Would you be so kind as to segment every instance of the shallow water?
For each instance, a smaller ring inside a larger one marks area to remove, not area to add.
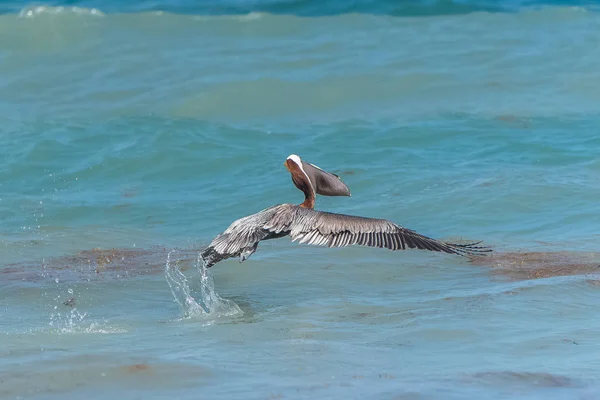
[[[0,7],[0,281],[0,396],[4,398],[138,398],[234,398],[529,399],[598,398],[598,351],[598,195],[600,180],[599,95],[598,12],[575,3],[507,2],[502,8],[486,1],[414,2],[412,9],[385,2],[364,4],[258,1],[228,1],[212,7],[183,2],[75,3],[34,6],[15,1]],[[232,258],[204,272],[197,262],[198,252],[235,219],[277,203],[302,201],[282,163],[291,152],[339,175],[352,191],[352,198],[318,198],[317,209],[386,218],[429,236],[446,240],[482,240],[497,252],[485,262],[419,251],[393,252],[358,247],[331,249],[301,245],[282,239],[266,242],[243,264]]]

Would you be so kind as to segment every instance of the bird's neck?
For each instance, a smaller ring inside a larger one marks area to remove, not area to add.
[[[310,181],[308,176],[306,174],[297,164],[291,163],[291,167],[287,169],[289,169],[291,173],[293,184],[294,182],[295,186],[303,192],[305,196],[304,202],[299,205],[300,207],[312,209],[314,208],[316,194]]]
[[[300,207],[305,208],[314,209],[315,199],[315,195],[313,191],[311,190],[303,190],[304,194],[305,194],[305,198],[304,202],[299,205]]]

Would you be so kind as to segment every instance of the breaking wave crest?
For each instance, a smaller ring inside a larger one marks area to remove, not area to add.
[[[45,6],[37,5],[35,6],[28,6],[23,8],[19,13],[19,17],[24,18],[33,18],[44,15],[57,15],[66,14],[98,16],[104,16],[105,14],[97,8],[88,8],[73,6],[69,7],[59,6]]]

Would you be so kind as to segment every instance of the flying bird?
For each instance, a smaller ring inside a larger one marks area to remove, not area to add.
[[[388,220],[320,211],[314,209],[317,194],[325,196],[351,196],[350,190],[341,180],[339,176],[325,171],[317,166],[301,159],[297,154],[289,155],[284,163],[295,186],[304,193],[304,201],[300,204],[278,204],[251,215],[236,220],[222,233],[216,236],[209,245],[201,254],[205,267],[209,268],[223,260],[238,256],[240,263],[248,259],[257,249],[259,242],[289,236],[291,240],[312,245],[339,247],[358,245],[398,250],[417,249],[442,252],[466,256],[481,255],[492,250],[487,247],[477,246],[480,242],[465,244],[458,244],[443,242],[425,236]]]

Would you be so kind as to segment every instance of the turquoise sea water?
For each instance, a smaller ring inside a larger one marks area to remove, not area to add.
[[[229,2],[201,5],[175,2],[4,4],[0,13],[0,398],[225,398],[229,399],[342,398],[413,399],[595,399],[599,396],[598,287],[596,281],[600,187],[600,55],[600,14],[583,4],[510,2],[500,7],[485,1],[389,3]],[[434,238],[480,240],[494,247],[499,261],[477,264],[460,257],[417,251],[396,252],[358,247],[331,249],[290,243],[287,238],[265,242],[243,265],[232,259],[218,264],[207,273],[195,268],[196,253],[236,219],[278,203],[303,201],[282,162],[292,152],[340,176],[352,191],[352,197],[317,198],[317,209],[389,219]],[[515,268],[547,267],[560,257],[569,267],[526,276],[503,273]]]

